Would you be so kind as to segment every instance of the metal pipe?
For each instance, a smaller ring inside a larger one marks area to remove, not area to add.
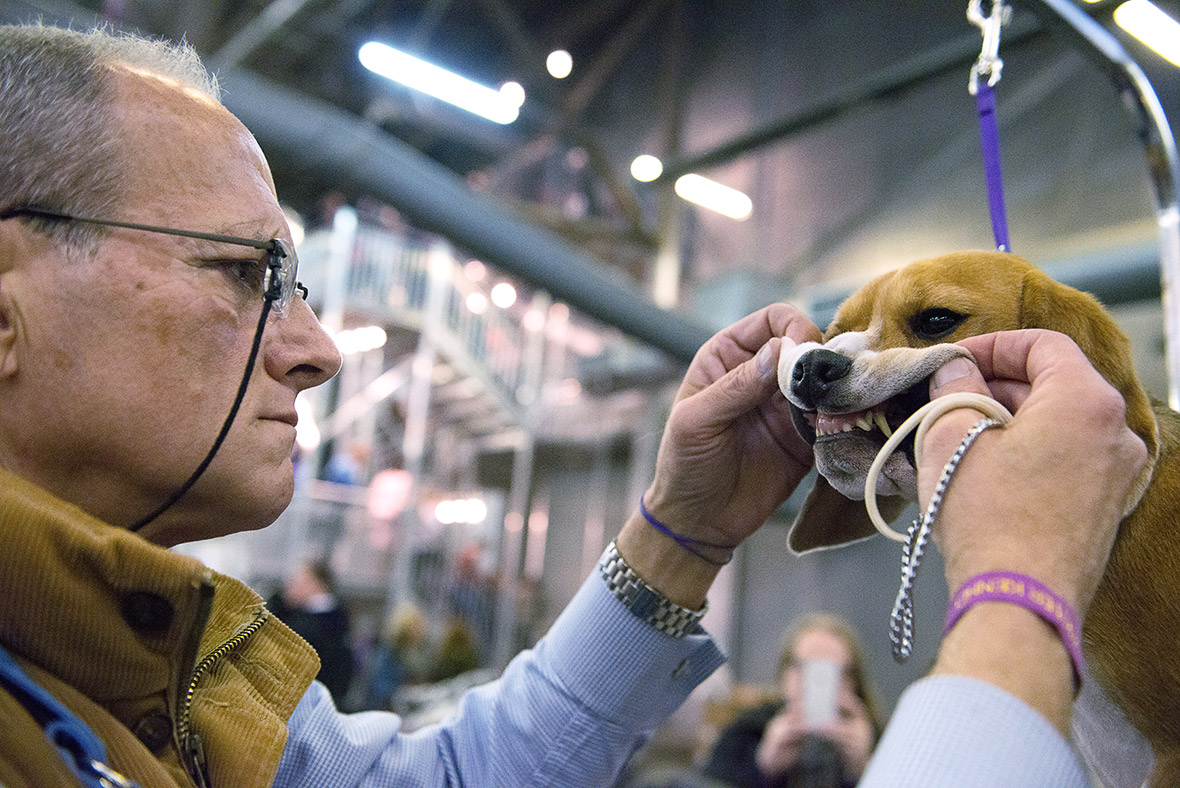
[[[637,292],[635,285],[585,252],[503,208],[493,198],[473,191],[454,173],[399,140],[329,104],[241,71],[223,75],[224,103],[253,133],[265,150],[296,162],[309,172],[337,183],[347,182],[391,203],[412,223],[443,236],[457,246],[551,294],[592,317],[650,344],[686,364],[713,332],[700,323],[660,307]]]
[[[1107,70],[1135,123],[1144,152],[1157,203],[1157,220],[1160,238],[1159,274],[1165,326],[1165,351],[1169,382],[1169,400],[1173,408],[1180,406],[1180,311],[1176,302],[1176,287],[1180,285],[1180,208],[1177,197],[1177,186],[1180,182],[1180,161],[1171,128],[1152,85],[1142,70],[1113,35],[1068,0],[1022,0],[1022,5],[1027,5],[1048,23],[1064,31]]]

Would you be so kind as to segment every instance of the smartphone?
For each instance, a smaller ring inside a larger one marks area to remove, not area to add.
[[[803,682],[803,716],[805,725],[808,730],[821,728],[835,721],[838,713],[838,697],[841,684],[843,669],[839,663],[828,660],[803,660],[801,665]]]

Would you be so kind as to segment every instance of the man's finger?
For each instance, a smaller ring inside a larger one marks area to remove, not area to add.
[[[921,449],[923,458],[932,458],[938,462],[937,470],[931,469],[926,473],[920,473],[919,484],[924,494],[933,489],[934,482],[942,466],[955,450],[965,435],[985,414],[970,407],[962,407],[949,411],[938,418],[925,432]],[[931,377],[930,396],[932,401],[956,393],[973,393],[990,397],[991,393],[981,371],[970,359],[958,357],[939,368]]]

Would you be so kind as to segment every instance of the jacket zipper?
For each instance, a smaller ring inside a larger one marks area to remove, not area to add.
[[[202,742],[199,736],[191,727],[191,709],[198,683],[214,663],[236,649],[258,631],[269,616],[267,609],[262,609],[251,622],[225,642],[204,657],[195,666],[185,689],[181,696],[176,731],[188,771],[195,781],[198,788],[212,788]],[[213,584],[207,580],[201,584],[198,616],[199,626],[194,629],[195,637],[198,641],[212,606]]]

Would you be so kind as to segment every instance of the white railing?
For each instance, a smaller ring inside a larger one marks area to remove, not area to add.
[[[464,274],[462,265],[452,254],[445,268],[439,346],[448,357],[492,387],[501,402],[519,422],[526,330],[517,314],[490,306],[480,314],[468,308],[468,297],[478,294],[490,305],[490,295],[482,282],[473,282]],[[422,330],[431,278],[431,256],[438,248],[382,229],[361,226],[354,229],[350,258],[343,276],[343,300],[346,309],[361,311],[375,318],[416,330]],[[301,276],[311,290],[313,303],[326,288],[328,277],[342,275],[329,270],[333,240],[331,228],[311,232],[300,245]]]

